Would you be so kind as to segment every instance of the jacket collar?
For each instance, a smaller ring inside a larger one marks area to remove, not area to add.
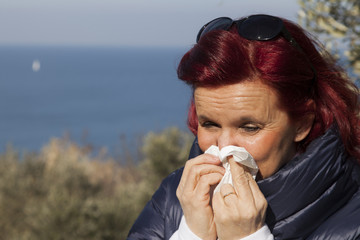
[[[336,127],[332,127],[322,136],[313,141],[307,148],[305,152],[296,156],[271,177],[258,181],[258,184],[268,202],[268,208],[266,222],[272,231],[275,237],[282,238],[297,238],[301,236],[306,236],[316,229],[321,223],[340,208],[345,205],[357,190],[358,188],[356,181],[351,177],[352,171],[356,166],[356,162],[350,160],[345,150],[338,133]],[[190,158],[194,157],[202,153],[198,145],[197,138],[195,141],[190,152]]]
[[[272,230],[273,234],[281,238],[295,238],[309,234],[321,224],[326,219],[349,201],[358,188],[357,184],[351,175],[352,171],[355,166],[355,161],[351,161],[345,150],[336,128],[332,127],[325,134],[312,142],[304,153],[298,155],[276,173],[270,177],[258,182],[260,188],[268,202],[268,210],[266,222]]]

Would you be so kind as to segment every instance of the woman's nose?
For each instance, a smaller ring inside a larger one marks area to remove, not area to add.
[[[233,145],[237,146],[236,141],[235,143],[235,138],[234,133],[233,133],[230,131],[222,130],[217,139],[217,146],[218,146],[220,150],[224,147],[226,146]]]

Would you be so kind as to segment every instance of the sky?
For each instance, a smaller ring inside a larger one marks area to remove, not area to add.
[[[207,22],[217,17],[226,16],[234,18],[257,13],[265,13],[283,17],[296,21],[299,8],[298,0],[277,0],[273,1],[265,0],[0,0],[0,46],[9,44],[16,45],[72,45],[125,46],[187,46],[193,44],[198,30]]]

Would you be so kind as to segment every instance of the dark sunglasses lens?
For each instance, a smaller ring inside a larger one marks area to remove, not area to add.
[[[281,33],[283,27],[283,23],[281,19],[272,16],[264,15],[254,15],[242,21],[238,26],[238,31],[240,35],[249,40],[265,41],[273,39]]]
[[[197,36],[197,42],[199,41],[202,36],[211,31],[216,30],[229,30],[233,22],[232,18],[222,17],[220,18],[215,19],[204,26],[199,32]]]

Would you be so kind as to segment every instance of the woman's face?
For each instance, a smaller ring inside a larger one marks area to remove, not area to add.
[[[278,98],[273,90],[259,81],[245,82],[213,88],[201,87],[196,88],[194,94],[197,116],[199,121],[198,130],[198,140],[200,148],[204,151],[212,145],[217,145],[220,149],[228,145],[233,145],[243,147],[253,156],[258,166],[262,178],[266,178],[274,174],[280,167],[291,159],[296,152],[296,142],[299,141],[296,124],[292,123],[287,113],[279,108],[279,103]]]

